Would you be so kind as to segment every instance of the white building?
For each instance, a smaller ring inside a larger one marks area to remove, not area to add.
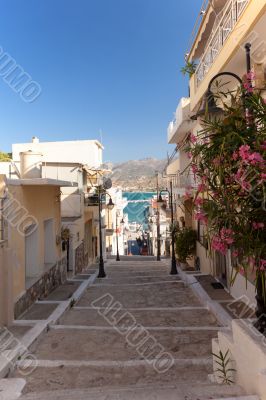
[[[8,178],[19,179],[21,167],[26,172],[28,167],[32,174],[36,169],[36,176],[40,174],[42,178],[47,178],[68,181],[73,183],[73,187],[61,187],[61,206],[62,228],[65,232],[69,231],[69,235],[65,243],[64,250],[67,254],[67,269],[75,273],[79,272],[89,263],[94,262],[99,254],[98,209],[96,206],[88,201],[88,197],[94,194],[93,186],[97,185],[102,173],[101,169],[103,147],[99,141],[95,140],[62,141],[50,142],[40,142],[37,137],[33,137],[31,142],[12,144],[12,154],[13,160],[9,163],[1,163],[0,168],[1,172],[6,174]],[[29,154],[30,164],[21,166],[21,154]],[[105,232],[103,229],[103,237],[105,237]]]
[[[109,255],[117,255],[117,243],[118,247],[119,255],[125,255],[127,252],[127,237],[126,232],[128,228],[128,215],[124,213],[124,210],[128,204],[127,200],[123,196],[123,191],[119,188],[113,188],[108,191],[115,205],[112,211],[107,212],[106,219],[105,221],[108,229],[107,232],[109,233],[106,240],[106,244],[108,251]],[[120,223],[123,219],[124,223]]]

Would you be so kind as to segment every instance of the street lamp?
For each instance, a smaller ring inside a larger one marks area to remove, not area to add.
[[[107,205],[107,207],[110,211],[114,208],[114,204],[110,195],[101,187],[99,187],[98,190],[98,198],[99,196],[98,203],[99,223],[99,242],[100,250],[99,267],[98,278],[104,278],[106,275],[104,268],[103,252],[102,237],[102,223],[101,219],[102,207],[103,198],[107,195],[109,196],[109,201]]]
[[[116,211],[116,261],[120,261],[119,249],[118,240],[118,211]],[[120,222],[120,225],[124,225],[125,222],[124,221],[123,216]],[[124,237],[123,239],[123,246],[124,244]]]
[[[208,85],[207,91],[204,97],[201,109],[197,113],[191,117],[192,120],[196,120],[199,117],[208,113],[211,115],[218,114],[223,114],[225,109],[218,107],[215,100],[215,96],[212,90],[212,85],[217,78],[224,76],[229,76],[237,80],[242,87],[243,82],[241,78],[236,74],[232,72],[225,71],[215,74],[217,75],[213,76]],[[251,63],[250,52],[251,46],[250,42],[245,44],[246,56],[246,70],[248,74],[251,69]],[[247,121],[248,126],[250,122],[249,120],[251,117],[249,109],[246,109]],[[246,93],[242,93],[243,103],[245,103],[245,99],[247,95]],[[249,82],[250,88],[252,83]]]
[[[169,196],[170,201],[171,217],[172,230],[171,231],[171,245],[172,249],[171,262],[171,269],[170,274],[172,275],[176,275],[177,273],[176,261],[175,252],[175,246],[174,244],[175,240],[174,223],[173,201],[173,195],[172,180],[170,180],[170,192],[168,189],[162,190],[160,191],[158,201],[159,204],[161,204],[165,201],[163,201],[161,193],[163,192],[167,192]]]

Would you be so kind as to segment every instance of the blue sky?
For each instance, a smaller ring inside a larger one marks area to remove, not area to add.
[[[167,151],[172,152],[172,147],[167,145],[166,132],[168,124],[177,105],[179,97],[187,95],[187,79],[182,76],[180,69],[184,63],[184,55],[195,20],[201,6],[202,0],[131,0],[1,0],[0,46],[43,88],[40,97],[32,103],[26,103],[0,78],[0,150],[10,151],[12,143],[29,141],[36,134],[42,141],[88,139],[100,139],[101,131],[105,148],[104,159],[113,162],[150,157],[164,158]]]

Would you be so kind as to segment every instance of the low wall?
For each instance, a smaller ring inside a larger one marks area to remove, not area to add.
[[[42,297],[46,297],[49,293],[60,285],[65,282],[67,275],[67,261],[66,256],[59,261],[48,271],[41,276],[38,281],[36,281],[34,285],[28,289],[26,291],[17,301],[14,306],[14,318],[16,319],[34,303],[38,298]]]
[[[260,396],[260,400],[266,400],[266,337],[259,333],[253,326],[251,321],[243,319],[244,320],[232,320],[232,332],[219,332],[218,339],[213,339],[212,346],[213,353],[217,354],[221,350],[223,354],[229,349],[230,353],[231,363],[227,366],[235,369],[236,371],[233,376],[235,382],[244,388],[245,391],[249,394]],[[214,370],[217,369],[217,364],[214,356]],[[215,373],[216,379],[219,383],[219,374]]]
[[[10,259],[11,261],[10,251],[7,246],[7,243],[1,240],[0,245],[0,327],[8,325],[13,321],[13,276]]]

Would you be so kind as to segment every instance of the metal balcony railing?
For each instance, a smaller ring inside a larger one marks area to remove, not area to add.
[[[223,12],[219,21],[217,21],[217,26],[210,38],[207,45],[204,53],[200,61],[195,73],[196,79],[196,83],[197,87],[198,87],[213,64],[216,58],[220,52],[225,42],[230,35],[240,17],[247,5],[251,0],[229,0]]]
[[[173,189],[179,189],[196,188],[198,185],[197,181],[194,174],[190,171],[189,170],[185,170],[185,171],[177,173],[174,177],[170,178],[172,179]]]

